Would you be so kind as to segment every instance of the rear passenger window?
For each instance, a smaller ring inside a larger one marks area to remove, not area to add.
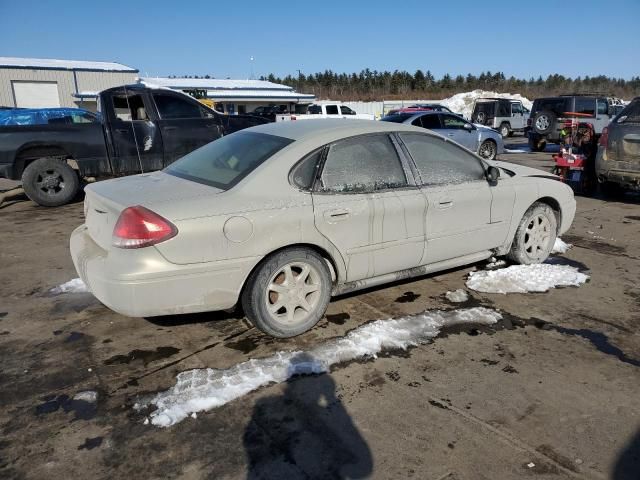
[[[595,117],[595,103],[596,103],[594,98],[584,97],[575,97],[575,105],[574,110],[576,113],[587,114]]]
[[[313,183],[315,179],[318,165],[323,151],[322,148],[317,151],[310,154],[294,167],[291,174],[291,180],[294,185],[304,190],[309,190],[313,187]]]
[[[185,99],[177,97],[173,95],[159,94],[154,93],[153,96],[161,118],[165,119],[188,118],[201,118],[203,113],[201,108],[197,105]]]
[[[338,106],[336,105],[326,105],[326,114],[329,115],[338,115]]]
[[[390,139],[387,135],[368,135],[346,139],[332,144],[329,149],[321,177],[320,191],[336,193],[365,193],[407,186],[407,181],[400,160]]]
[[[400,134],[402,139],[415,163],[423,185],[439,185],[456,184],[473,181],[485,179],[485,171],[479,160],[461,148],[443,139],[426,135],[412,134]]]
[[[440,121],[438,117],[438,115],[422,115],[424,116],[420,117],[422,122],[422,127],[428,129],[439,129],[440,127]]]

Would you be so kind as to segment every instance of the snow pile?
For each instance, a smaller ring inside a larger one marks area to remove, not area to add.
[[[295,375],[304,375],[328,372],[331,366],[338,363],[368,356],[374,357],[384,349],[402,349],[424,343],[435,337],[443,326],[462,323],[493,324],[502,318],[499,313],[491,309],[478,307],[451,311],[435,311],[388,320],[379,320],[362,326],[339,338],[327,341],[308,351],[283,351],[266,358],[249,360],[224,370],[207,368],[190,370],[178,374],[176,384],[168,390],[141,401],[134,406],[138,411],[153,404],[158,408],[150,414],[151,423],[157,426],[168,427],[185,419],[192,413],[218,407],[270,383],[281,383]]]
[[[496,270],[471,272],[466,283],[468,288],[485,293],[514,293],[543,292],[558,286],[578,286],[586,282],[590,276],[579,272],[577,268],[565,265],[534,264],[532,265],[515,265],[502,269]]]
[[[468,294],[465,290],[461,289],[458,289],[454,291],[447,291],[445,295],[446,298],[451,302],[458,303],[467,301],[469,299],[469,295]]]
[[[95,403],[97,400],[98,395],[96,391],[82,391],[74,395],[73,400],[85,401],[86,402],[91,403]]]
[[[467,119],[471,118],[474,102],[477,98],[507,98],[521,101],[526,109],[531,110],[532,104],[533,102],[519,94],[501,93],[490,91],[478,90],[456,94],[446,99],[437,102],[447,107],[452,111],[461,115]]]
[[[66,293],[83,293],[89,291],[85,283],[79,278],[75,278],[65,283],[55,287],[49,290],[50,295],[58,295]]]
[[[567,252],[567,251],[574,245],[565,243],[561,238],[557,237],[551,251],[552,254],[563,254]]]

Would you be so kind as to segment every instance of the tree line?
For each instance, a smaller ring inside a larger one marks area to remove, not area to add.
[[[283,78],[270,74],[259,79],[290,86],[300,93],[314,94],[318,99],[329,99],[348,101],[364,101],[406,99],[442,99],[457,93],[478,89],[504,92],[519,93],[530,99],[546,96],[567,93],[596,93],[610,94],[627,99],[640,95],[640,76],[633,77],[629,80],[602,75],[572,78],[557,74],[526,79],[518,79],[513,76],[507,77],[501,72],[484,72],[477,76],[472,74],[453,76],[446,74],[437,80],[429,70],[425,72],[419,69],[413,74],[406,71],[380,71],[365,69],[358,73],[337,73],[330,70],[307,75],[300,73],[297,77],[288,75]]]

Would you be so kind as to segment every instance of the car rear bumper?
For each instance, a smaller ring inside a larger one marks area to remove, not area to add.
[[[236,304],[243,284],[248,274],[260,259],[255,257],[194,264],[178,265],[167,261],[154,246],[141,249],[115,249],[111,251],[104,250],[93,241],[84,224],[72,232],[70,243],[71,254],[76,270],[89,289],[104,305],[121,314],[133,317],[143,317],[220,310],[231,308]]]
[[[629,189],[640,190],[640,165],[636,162],[622,162],[608,159],[606,151],[603,147],[599,147],[596,158],[596,175],[601,182],[610,182],[618,184]]]
[[[0,178],[14,179],[13,178],[13,165],[11,164],[0,164]]]

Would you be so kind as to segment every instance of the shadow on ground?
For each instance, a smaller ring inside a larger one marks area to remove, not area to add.
[[[288,381],[284,394],[263,398],[256,403],[252,416],[243,436],[243,441],[247,457],[248,480],[277,478],[298,479],[320,478],[349,479],[369,478],[373,470],[372,454],[368,445],[357,429],[341,400],[336,395],[336,384],[330,375],[324,374],[318,376],[293,378]],[[297,358],[297,366],[303,365],[305,360]],[[314,362],[309,356],[308,361]]]

